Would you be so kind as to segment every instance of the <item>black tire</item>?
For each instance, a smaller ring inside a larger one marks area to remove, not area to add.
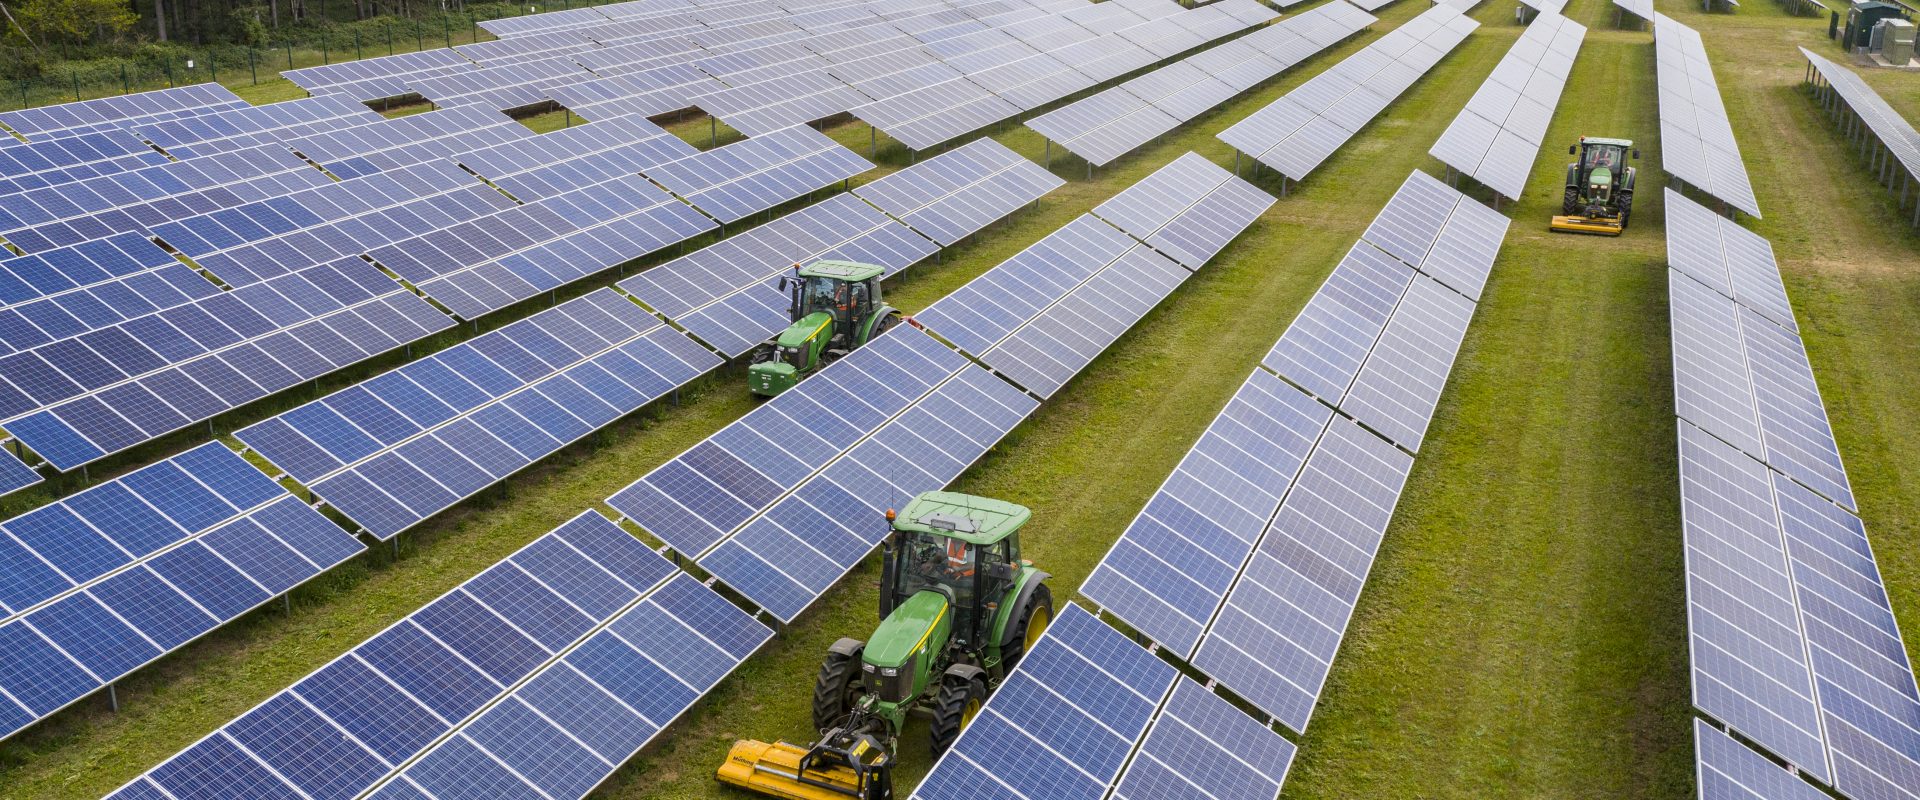
[[[931,754],[936,761],[950,747],[973,717],[984,704],[986,699],[986,686],[980,677],[966,680],[944,679],[934,702],[930,732]]]
[[[812,717],[815,728],[822,733],[839,724],[849,713],[854,703],[865,692],[861,654],[864,648],[856,647],[850,654],[837,649],[828,652],[817,677],[812,706]]]
[[[873,332],[868,338],[869,343],[888,331],[897,326],[904,320],[900,313],[888,313],[876,322]]]
[[[1563,197],[1563,216],[1577,216],[1582,209],[1578,188],[1573,187],[1567,187]]]
[[[1631,210],[1633,195],[1632,190],[1626,190],[1619,193],[1618,198],[1620,213],[1620,224],[1622,228],[1626,227],[1631,214]]]
[[[1027,650],[1026,632],[1037,611],[1044,610],[1046,623],[1050,624],[1054,610],[1049,587],[1043,583],[1036,587],[1024,607],[1017,609],[1010,621],[1008,632],[1012,634],[1009,641],[1004,642],[1002,646],[1001,673],[1003,677],[1010,674]]]

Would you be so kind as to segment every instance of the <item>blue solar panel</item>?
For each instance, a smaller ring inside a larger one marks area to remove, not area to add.
[[[1343,418],[1333,421],[1315,450],[1200,645],[1193,662],[1195,666],[1295,731],[1304,730],[1399,498],[1412,458]]]
[[[1142,245],[1127,252],[981,356],[995,370],[1043,397],[1051,396],[1190,276],[1190,272],[1168,258]]]
[[[982,353],[1134,246],[1128,236],[1090,215],[1083,215],[915,315],[915,319],[970,353]]]
[[[1153,640],[1185,657],[1193,650],[1333,413],[1290,385],[1258,369],[1252,373],[1083,584],[1082,593]]]
[[[1355,244],[1262,361],[1265,366],[1331,403],[1341,402],[1414,275],[1414,271],[1362,240]]]
[[[1040,642],[1036,644],[914,792],[922,800],[956,800],[1004,794],[1002,786],[1018,787],[1021,796],[1093,800],[1103,797],[1177,676],[1175,670],[1078,606],[1066,605]]]
[[[655,167],[646,175],[721,222],[732,222],[872,169],[873,165],[819,132],[805,126],[797,126],[751,138]]]
[[[1341,410],[1407,449],[1418,452],[1475,309],[1475,303],[1431,280],[1415,280],[1409,287],[1340,405]]]
[[[318,163],[335,176],[347,179],[422,163],[534,135],[530,129],[497,111],[471,106],[385,119],[379,122],[289,140],[284,145]]]
[[[44,479],[38,472],[24,463],[11,452],[0,452],[0,497],[38,484]]]
[[[983,138],[857,188],[854,192],[943,246],[952,244],[1064,184],[1063,180],[991,139]]]
[[[1296,750],[1293,744],[1190,679],[1182,678],[1158,714],[1140,749],[1117,784],[1114,800],[1144,800],[1201,795],[1218,800],[1274,800],[1278,795]]]
[[[333,129],[377,122],[381,117],[365,104],[343,96],[335,95],[301,98],[259,106],[251,106],[175,119],[147,122],[132,127],[132,131],[179,160],[275,143],[282,140]]]
[[[965,364],[965,359],[917,330],[902,326],[848,355],[610,497],[608,504],[684,554],[704,553],[788,489],[795,486]]]
[[[1277,200],[1197,154],[1190,151],[1094,208],[1093,213],[1194,270],[1199,269]]]
[[[207,775],[277,774],[274,792],[292,786],[313,797],[353,797],[365,792],[454,729],[457,723],[519,683],[615,614],[678,573],[670,563],[604,517],[589,511],[581,514],[325,666],[154,769],[145,777],[181,798],[231,797],[237,783],[207,779]],[[487,780],[486,775],[451,769],[440,773],[437,766],[409,773],[421,783]],[[482,771],[494,761],[482,754],[468,767]],[[557,584],[550,577],[578,579],[577,584]],[[479,753],[465,739],[447,739]]]
[[[246,106],[246,102],[220,84],[209,82],[133,94],[0,113],[0,123],[30,138],[55,135],[70,131],[87,130],[146,119],[184,116]]]
[[[1696,745],[1696,777],[1699,800],[1821,800],[1828,795],[1704,721],[1696,718],[1693,726]]]

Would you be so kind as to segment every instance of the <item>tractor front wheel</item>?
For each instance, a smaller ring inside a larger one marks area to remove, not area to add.
[[[1618,197],[1620,226],[1624,229],[1628,223],[1631,212],[1633,194],[1631,190],[1626,190],[1619,193]]]
[[[817,677],[812,706],[812,717],[815,728],[823,732],[837,725],[846,717],[865,690],[861,666],[863,647],[858,641],[844,639],[829,650]]]
[[[1035,587],[1023,608],[1017,609],[1007,630],[1008,640],[1002,645],[1001,676],[1009,675],[1024,655],[1039,638],[1053,618],[1053,606],[1049,588],[1043,583]]]
[[[986,685],[979,676],[964,680],[944,680],[941,685],[932,710],[930,737],[932,756],[937,760],[952,745],[965,727],[971,723],[986,701]]]
[[[1574,187],[1566,187],[1563,199],[1563,216],[1577,216],[1583,210],[1579,190]]]

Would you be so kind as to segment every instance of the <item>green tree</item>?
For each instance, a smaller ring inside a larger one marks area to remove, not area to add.
[[[117,37],[137,22],[138,18],[123,0],[27,0],[18,8],[18,21],[34,38],[43,42],[62,41],[82,43],[97,32]]]

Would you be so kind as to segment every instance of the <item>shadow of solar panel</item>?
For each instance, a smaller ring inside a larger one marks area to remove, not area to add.
[[[1689,614],[1694,705],[1824,781],[1829,774],[1802,629],[1796,616],[1792,582],[1767,471],[1763,466],[1683,421],[1679,426],[1683,528],[1687,551]]]
[[[1019,787],[1020,796],[1094,800],[1103,797],[1177,676],[1175,670],[1077,606],[1068,603],[1052,625],[917,788],[912,797],[928,800],[1012,796],[1010,787]]]
[[[1180,678],[1170,698],[1156,715],[1151,729],[1114,790],[1115,800],[1133,800],[1202,795],[1220,800],[1274,800],[1278,795],[1296,750],[1294,745],[1190,679]]]
[[[1696,748],[1696,771],[1699,783],[1699,797],[1703,800],[1819,800],[1826,795],[1703,720],[1695,719],[1693,725]]]
[[[586,511],[390,627],[168,760],[131,785],[154,785],[179,798],[231,796],[234,775],[255,775],[254,796],[352,796],[362,793],[455,729],[455,723],[484,707],[632,604],[677,573],[671,564],[605,518]]]
[[[703,554],[787,492],[965,365],[964,358],[913,328],[897,327],[766,403],[607,499],[609,505],[683,554]]]
[[[1305,728],[1400,495],[1412,458],[1343,418],[1335,418],[1306,462],[1301,474],[1201,642],[1192,664],[1295,731]]]
[[[1135,246],[1129,237],[1091,215],[1083,215],[933,304],[914,319],[969,353],[982,354],[1051,304]]]
[[[1330,410],[1265,372],[1256,370],[1235,394],[1082,585],[1081,593],[1158,643],[1185,658],[1192,651],[1332,414]]]

